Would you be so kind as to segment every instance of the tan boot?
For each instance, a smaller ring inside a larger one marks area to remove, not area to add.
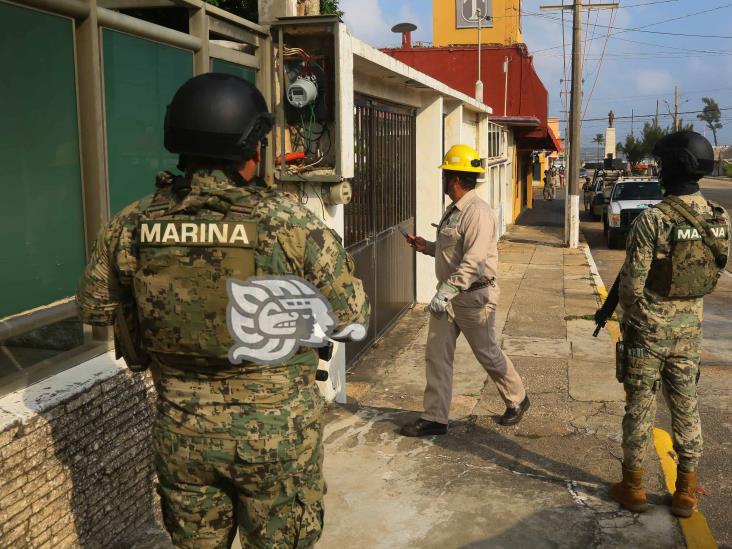
[[[635,513],[641,513],[649,509],[650,505],[646,501],[646,494],[643,485],[643,470],[634,470],[626,469],[623,465],[622,472],[623,480],[610,486],[608,493],[611,498],[619,503],[624,507]]]
[[[676,483],[676,490],[673,496],[671,510],[672,514],[678,517],[689,518],[697,508],[697,499],[695,494],[697,482],[697,472],[685,472],[678,469]]]

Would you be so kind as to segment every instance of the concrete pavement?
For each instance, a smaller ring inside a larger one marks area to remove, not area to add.
[[[606,497],[606,484],[619,478],[623,388],[614,380],[614,353],[607,333],[592,339],[593,322],[586,319],[597,309],[597,295],[584,251],[561,248],[561,228],[538,226],[513,226],[499,246],[501,298],[497,328],[503,346],[524,379],[533,405],[520,424],[509,428],[498,425],[495,419],[505,410],[494,388],[461,336],[454,364],[454,387],[450,429],[446,435],[421,439],[402,438],[398,433],[400,426],[417,418],[421,410],[428,314],[417,306],[348,374],[349,405],[331,407],[327,414],[325,473],[329,488],[326,498],[326,524],[319,548],[364,547],[582,547],[685,547],[678,525],[669,512],[663,476],[652,448],[648,452],[647,477],[652,510],[642,516],[623,511]]]

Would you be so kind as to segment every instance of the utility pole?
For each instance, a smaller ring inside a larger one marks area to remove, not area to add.
[[[674,131],[679,131],[679,92],[678,85],[675,85],[675,101],[674,116],[673,121]]]
[[[659,124],[659,101],[657,98],[656,107],[655,121],[654,122],[655,128],[658,128]]]
[[[565,243],[570,248],[577,248],[579,244],[579,176],[581,144],[581,137],[582,67],[582,9],[614,9],[618,7],[618,3],[604,4],[582,4],[581,0],[574,0],[573,5],[561,5],[541,6],[540,10],[559,10],[572,9],[573,13],[572,70],[572,84],[571,88],[569,162],[567,199],[565,205]]]

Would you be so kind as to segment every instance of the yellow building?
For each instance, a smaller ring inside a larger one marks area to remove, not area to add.
[[[435,47],[454,45],[478,44],[478,27],[476,13],[479,8],[484,17],[489,16],[487,20],[483,20],[481,24],[481,44],[494,44],[509,45],[523,42],[523,38],[521,33],[520,0],[433,0],[433,42]]]
[[[552,151],[549,155],[548,153],[548,158],[552,158],[552,162],[558,159],[563,153],[564,144],[561,136],[560,121],[559,117],[548,117],[547,122],[549,128],[552,132],[558,141],[561,145],[561,149],[557,151]]]

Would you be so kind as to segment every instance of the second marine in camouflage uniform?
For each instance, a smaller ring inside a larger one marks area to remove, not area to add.
[[[626,364],[625,387],[628,395],[626,413],[623,423],[624,443],[624,463],[632,469],[639,469],[642,465],[646,449],[651,439],[656,405],[656,391],[660,386],[672,412],[674,444],[681,468],[690,471],[695,470],[702,451],[702,438],[696,394],[696,383],[699,367],[702,334],[703,298],[665,299],[646,289],[646,281],[654,260],[670,254],[673,223],[657,208],[650,208],[634,223],[629,239],[626,258],[621,274],[619,290],[620,303],[624,310],[623,321]],[[697,213],[710,216],[714,213],[702,195],[693,194],[679,197]],[[717,213],[729,221],[727,213],[720,209]]]
[[[697,387],[702,337],[703,295],[713,288],[720,273],[711,249],[702,239],[704,230],[697,231],[680,212],[688,210],[686,215],[713,224],[715,234],[720,236],[718,247],[726,252],[729,239],[729,216],[722,207],[708,202],[701,194],[696,182],[702,175],[687,173],[667,159],[682,157],[674,143],[700,143],[703,152],[711,148],[699,134],[682,132],[668,136],[656,146],[662,165],[661,182],[668,193],[662,204],[647,209],[635,220],[628,238],[626,258],[619,277],[619,300],[622,307],[624,354],[623,380],[626,393],[626,404],[623,422],[623,481],[612,486],[609,495],[631,510],[639,512],[647,508],[642,482],[642,470],[645,454],[652,440],[657,391],[661,388],[671,413],[674,448],[678,456],[678,482],[672,510],[681,516],[688,516],[694,507],[693,488],[685,479],[692,474],[695,483],[697,466],[702,453],[702,435],[697,398]]]
[[[157,414],[154,426],[154,445],[165,524],[176,546],[194,548],[229,547],[238,528],[243,547],[312,547],[320,535],[323,523],[322,424],[323,400],[314,379],[319,358],[315,349],[302,347],[293,357],[271,366],[248,362],[236,367],[224,360],[152,352],[151,369],[158,395]],[[354,265],[335,234],[310,211],[286,195],[251,185],[242,186],[237,174],[218,169],[200,168],[189,170],[185,178],[190,187],[184,199],[177,196],[171,176],[160,174],[156,195],[142,199],[119,212],[100,235],[79,289],[78,300],[85,323],[100,325],[110,324],[119,304],[142,297],[136,285],[145,274],[140,261],[140,222],[156,210],[167,214],[166,219],[194,219],[215,222],[227,219],[232,203],[256,223],[255,272],[258,276],[296,275],[315,285],[330,303],[340,328],[355,322],[368,324],[369,306],[360,281],[353,276]],[[173,306],[180,321],[155,334],[146,333],[146,318],[139,319],[144,340],[185,348],[188,339],[203,338],[194,328],[226,322],[225,314],[200,309],[204,299],[195,288],[167,288],[163,279],[152,302],[137,305],[150,316],[172,304],[153,301],[175,295]],[[230,268],[213,248],[200,246],[177,259],[200,264],[213,280],[230,275]]]

